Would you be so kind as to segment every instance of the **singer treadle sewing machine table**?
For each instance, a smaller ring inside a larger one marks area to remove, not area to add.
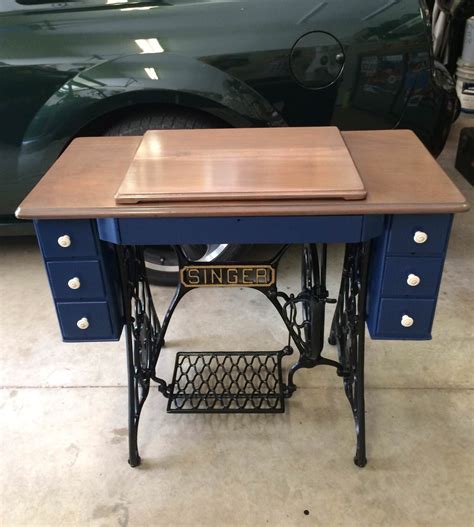
[[[366,323],[372,339],[430,340],[440,282],[454,213],[469,209],[464,198],[415,136],[410,131],[342,132],[341,143],[348,152],[324,148],[316,160],[294,147],[274,149],[280,144],[308,143],[308,131],[315,133],[315,150],[321,133],[318,129],[268,129],[176,131],[153,132],[147,159],[140,159],[141,137],[80,138],[74,141],[19,207],[17,217],[34,220],[64,342],[119,340],[124,325],[128,364],[129,416],[129,463],[134,467],[140,464],[137,441],[139,416],[153,382],[168,401],[168,413],[284,412],[286,400],[295,394],[298,369],[329,365],[340,376],[355,420],[356,438],[355,464],[366,465],[364,390],[364,344]],[[157,364],[171,317],[180,300],[190,291],[216,286],[254,288],[266,296],[289,331],[288,344],[278,351],[246,352],[178,352],[172,379],[162,379]],[[144,246],[173,245],[179,258],[180,277],[173,300],[161,324],[157,317],[145,270]],[[181,246],[187,244],[223,244],[281,244],[282,248],[269,262],[210,263],[190,260]],[[277,265],[289,244],[302,244],[301,290],[288,294],[278,289]],[[326,255],[332,243],[344,243],[346,247],[339,292],[328,292],[326,288]],[[338,361],[323,355],[325,305],[331,302],[337,303],[328,342],[338,350]],[[265,187],[252,173],[251,144],[259,144],[263,165],[256,164],[271,184]],[[160,180],[167,193],[157,197],[148,192],[150,180],[171,173],[177,178]],[[179,175],[183,161],[195,169],[199,184]],[[212,164],[212,153],[231,136],[234,147],[221,152],[217,164]],[[282,370],[282,358],[292,354],[296,357],[286,376]],[[210,180],[227,182],[213,194],[206,188]],[[186,148],[191,136],[198,151],[194,158]],[[191,193],[180,199],[180,185],[188,185]],[[306,177],[310,171],[316,179]]]

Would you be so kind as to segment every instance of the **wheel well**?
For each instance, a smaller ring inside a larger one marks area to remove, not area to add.
[[[161,104],[137,104],[118,109],[105,114],[92,121],[82,128],[76,133],[75,137],[94,136],[98,136],[102,135],[111,127],[120,121],[139,113],[154,112],[152,113],[165,112],[170,112],[174,110],[182,111],[186,111],[208,119],[211,118],[219,127],[230,127],[231,125],[224,120],[210,113],[191,107],[186,106],[160,103]]]

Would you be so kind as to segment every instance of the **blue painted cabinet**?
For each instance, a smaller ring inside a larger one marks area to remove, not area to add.
[[[371,262],[367,320],[369,332],[373,339],[396,340],[431,340],[431,332],[438,294],[452,221],[452,215],[400,215],[387,217],[383,235],[375,240]]]
[[[57,312],[59,323],[64,341],[82,342],[110,340],[119,340],[124,322],[118,269],[113,246],[100,240],[98,235],[95,220],[41,220],[35,222],[35,226]]]

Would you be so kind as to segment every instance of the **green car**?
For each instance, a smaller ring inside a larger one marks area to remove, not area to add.
[[[40,0],[2,0],[0,10],[0,234],[32,232],[29,223],[13,220],[14,209],[74,137],[89,135],[138,135],[151,128],[251,127],[335,125],[344,130],[363,129],[411,128],[435,155],[442,150],[457,106],[451,75],[432,59],[428,8],[422,0],[180,0],[154,1],[124,0],[70,0],[51,2]],[[229,246],[191,248],[209,260],[229,252]]]

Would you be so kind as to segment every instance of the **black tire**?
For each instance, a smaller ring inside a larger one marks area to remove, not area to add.
[[[197,111],[176,107],[163,107],[158,110],[146,109],[141,109],[122,117],[106,130],[103,135],[110,136],[142,136],[147,130],[160,129],[189,129],[222,128],[227,127],[226,123],[215,117]],[[160,285],[173,286],[178,283],[177,258],[171,247],[167,246],[150,246],[146,248],[145,254],[147,265],[147,274],[150,282]],[[190,259],[198,260],[203,259],[209,262],[230,261],[237,260],[248,246],[224,244],[218,245],[211,246],[193,245],[183,246],[183,249]]]
[[[103,135],[110,136],[128,136],[143,135],[147,130],[170,129],[193,129],[216,128],[223,128],[227,127],[226,123],[215,117],[193,110],[176,107],[164,107],[157,110],[149,109],[141,109],[136,111],[132,111],[120,118],[111,126],[105,131]]]

